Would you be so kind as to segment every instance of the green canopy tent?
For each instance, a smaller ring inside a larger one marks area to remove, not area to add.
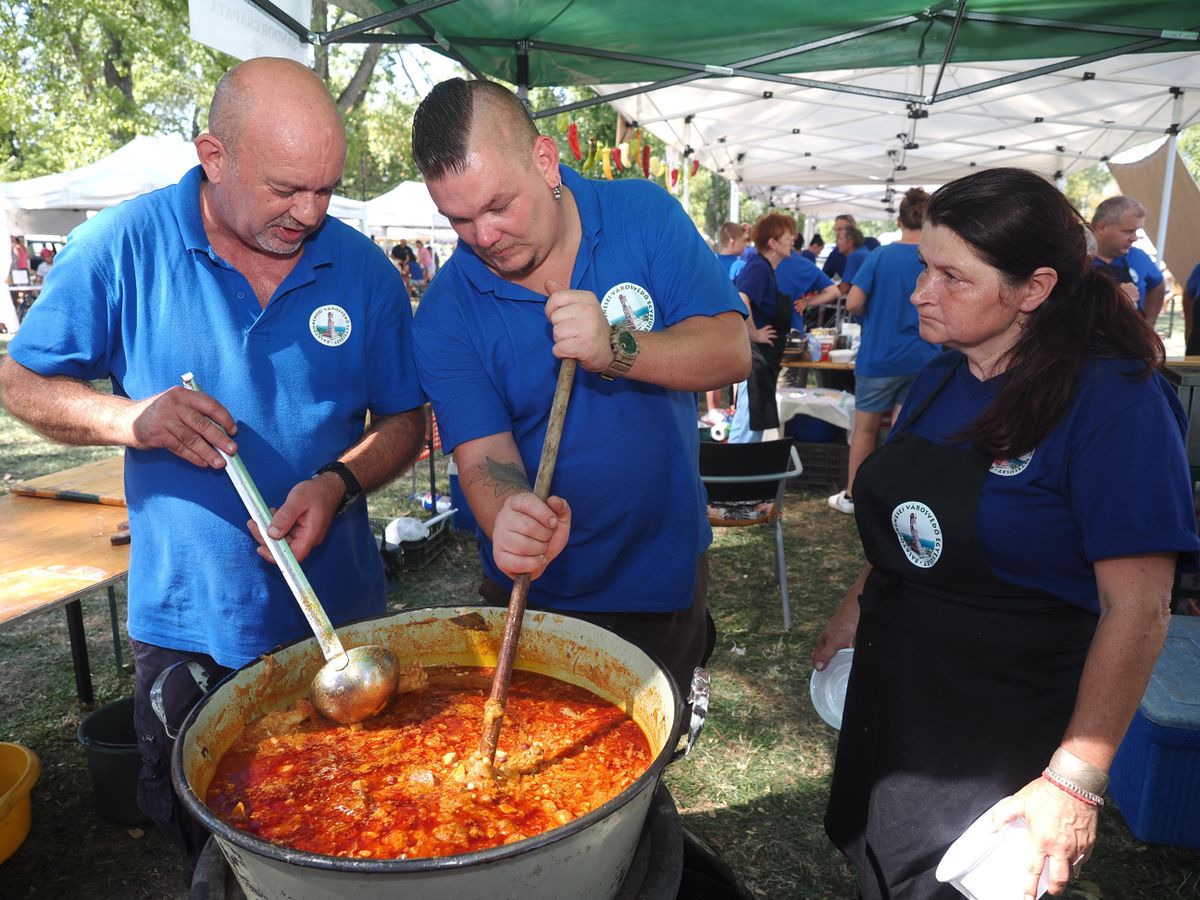
[[[339,4],[361,20],[320,34],[306,29],[268,0],[252,0],[306,43],[384,42],[423,45],[458,61],[478,77],[501,78],[519,87],[585,85],[601,88],[595,99],[533,111],[538,118],[592,103],[663,94],[667,89],[685,85],[710,93],[724,92],[725,108],[738,107],[729,94],[768,100],[794,98],[799,90],[827,105],[881,102],[908,124],[890,135],[892,154],[872,161],[872,171],[901,165],[918,142],[922,121],[966,97],[981,101],[1000,89],[1065,71],[1073,82],[1090,80],[1102,62],[1121,60],[1107,67],[1127,83],[1161,88],[1158,106],[1170,107],[1169,87],[1194,88],[1179,115],[1156,132],[1194,120],[1200,109],[1200,7],[1192,0],[1163,0],[1134,4],[1124,0],[958,0],[845,0],[838,4],[694,0],[686,6],[670,9],[640,0],[422,0],[407,4],[383,0],[343,0]],[[753,148],[729,154],[729,176],[754,183],[814,184],[825,180],[820,162],[796,163],[790,172],[762,176],[741,170],[753,161]],[[802,118],[781,102],[775,116],[780,128]],[[1053,117],[1055,104],[1030,104],[1040,111],[1025,118],[1045,123]],[[1106,154],[1088,153],[1085,139],[1074,150],[1082,167]],[[1140,72],[1166,58],[1184,63],[1167,71]],[[947,74],[966,66],[987,75],[947,80]],[[1097,125],[1126,126],[1111,116],[1092,116]],[[862,183],[862,173],[855,171],[840,183]],[[727,119],[733,124],[743,118],[738,108]]]
[[[588,85],[598,96],[577,103],[532,110],[538,118],[603,101],[749,192],[796,209],[834,187],[857,186],[856,209],[891,210],[895,192],[907,184],[934,186],[979,166],[1020,165],[1060,177],[1200,120],[1200,5],[1193,0],[1130,3],[1126,0],[845,0],[836,4],[696,0],[677,7],[627,0],[422,0],[404,5],[385,0],[341,0],[361,21],[323,33],[309,32],[266,0],[253,1],[309,43],[390,42],[422,45],[457,60],[476,76],[501,78],[523,89],[536,86]]]
[[[930,4],[905,0],[844,0],[840,3],[718,2],[700,0],[672,9],[639,0],[427,0],[406,4],[383,0],[347,0],[339,5],[364,17],[358,22],[323,33],[310,32],[267,0],[253,2],[309,43],[376,42],[420,44],[452,57],[478,76],[498,77],[524,87],[649,82],[652,88],[688,81],[744,75],[769,83],[820,83],[818,79],[792,79],[788,73],[978,61],[1072,57],[1082,62],[1121,54],[1196,50],[1200,11],[1193,0],[1135,3],[1124,0],[943,0]],[[831,90],[887,96],[904,102],[933,103],[940,97],[936,79],[928,92],[823,85]]]

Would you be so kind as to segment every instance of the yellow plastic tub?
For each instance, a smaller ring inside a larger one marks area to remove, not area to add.
[[[29,833],[31,822],[30,793],[40,774],[41,768],[40,760],[34,752],[19,744],[0,742],[0,864],[6,861],[21,845]]]

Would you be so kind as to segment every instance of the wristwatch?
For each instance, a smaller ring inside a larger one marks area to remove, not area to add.
[[[328,472],[333,472],[340,477],[344,485],[344,493],[335,514],[340,515],[350,508],[361,495],[362,491],[361,486],[349,467],[340,461],[336,460],[319,468],[311,478],[315,479]]]
[[[620,325],[614,325],[610,334],[610,345],[614,355],[613,360],[608,369],[599,374],[601,378],[608,381],[612,381],[628,372],[632,366],[640,350],[634,331]]]

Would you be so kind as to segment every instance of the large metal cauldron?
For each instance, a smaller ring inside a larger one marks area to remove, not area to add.
[[[354,860],[302,852],[258,839],[219,820],[202,802],[217,763],[247,723],[302,696],[323,659],[313,639],[300,642],[235,672],[191,711],[180,732],[172,758],[172,782],[188,809],[211,830],[247,896],[283,900],[404,897],[416,900],[459,900],[478,897],[493,900],[608,900],[616,894],[629,867],[653,795],[665,767],[685,751],[677,751],[682,705],[678,689],[663,667],[636,646],[594,625],[565,616],[527,611],[516,666],[580,685],[621,706],[644,730],[655,758],[648,769],[633,785],[601,807],[561,827],[510,845],[451,857],[415,860]],[[414,610],[368,620],[338,629],[345,645],[380,644],[392,650],[402,662],[494,666],[503,630],[505,609],[470,607]]]

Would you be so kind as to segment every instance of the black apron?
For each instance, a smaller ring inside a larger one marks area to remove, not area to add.
[[[776,396],[776,388],[783,354],[791,327],[793,304],[788,296],[778,291],[773,267],[770,278],[770,287],[775,293],[776,304],[771,323],[776,333],[775,340],[770,344],[751,342],[752,368],[747,380],[749,415],[749,426],[752,431],[760,431],[779,427],[778,408]]]
[[[856,520],[872,572],[860,600],[861,613],[825,824],[827,833],[855,868],[862,898],[960,899],[956,888],[936,881],[934,871],[949,845],[982,813],[1038,776],[1059,744],[1073,711],[1079,680],[1098,617],[1055,597],[1012,584],[994,575],[980,548],[976,528],[980,492],[992,461],[979,451],[940,446],[906,430],[865,460],[855,479]],[[911,425],[953,374],[955,369],[912,414]]]

